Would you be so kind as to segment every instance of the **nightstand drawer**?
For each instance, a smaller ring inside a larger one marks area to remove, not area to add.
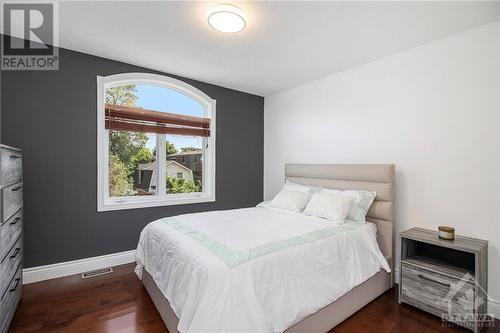
[[[428,311],[437,315],[448,313],[450,306],[453,314],[469,314],[473,312],[473,303],[475,292],[475,284],[470,280],[462,280],[448,275],[433,271],[407,263],[403,261],[402,265],[401,286],[402,300],[419,307],[424,307],[424,310]]]

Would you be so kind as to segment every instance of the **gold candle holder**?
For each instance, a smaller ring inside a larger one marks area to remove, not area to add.
[[[438,230],[439,238],[441,239],[450,240],[454,240],[455,236],[455,229],[451,227],[445,226],[438,226]]]

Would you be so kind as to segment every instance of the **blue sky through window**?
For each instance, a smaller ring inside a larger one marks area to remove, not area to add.
[[[204,108],[199,102],[177,91],[158,86],[150,85],[136,85],[137,91],[136,96],[137,94],[136,106],[146,109],[195,116],[200,117],[204,117]],[[167,140],[174,144],[179,150],[183,147],[191,147],[202,148],[202,139],[195,137],[172,135],[167,135]],[[150,139],[147,145],[150,149],[155,149],[155,140]],[[155,134],[147,134],[150,138],[155,136]]]

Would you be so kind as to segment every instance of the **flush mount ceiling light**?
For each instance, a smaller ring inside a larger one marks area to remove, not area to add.
[[[243,11],[239,8],[233,5],[229,4],[219,4],[214,6],[209,9],[207,14],[208,18],[208,24],[214,29],[221,32],[230,33],[234,33],[242,31],[246,25],[245,17]]]

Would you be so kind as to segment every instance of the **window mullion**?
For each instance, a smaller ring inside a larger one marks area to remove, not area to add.
[[[158,169],[157,178],[157,192],[160,197],[166,196],[166,134],[157,134],[157,171]]]

